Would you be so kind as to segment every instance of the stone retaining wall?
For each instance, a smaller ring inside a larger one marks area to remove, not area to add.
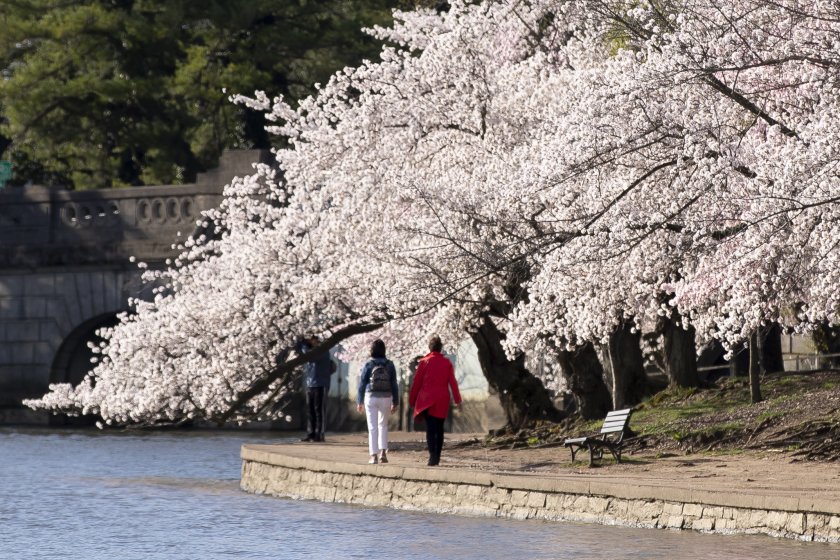
[[[758,496],[734,496],[730,493],[704,492],[678,499],[679,490],[668,488],[617,486],[598,488],[596,483],[578,483],[526,475],[509,475],[436,469],[326,462],[271,453],[243,446],[241,488],[249,492],[301,499],[314,499],[326,502],[346,503],[430,512],[492,517],[570,521],[653,528],[685,529],[721,533],[761,534],[809,541],[840,542],[840,504],[822,504],[827,511],[811,510],[803,511],[798,499],[790,499],[784,508],[785,498],[776,498],[777,504],[768,503],[769,498]],[[733,504],[744,501],[764,504],[762,508]]]

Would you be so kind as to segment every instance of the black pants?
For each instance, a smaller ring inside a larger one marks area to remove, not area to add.
[[[325,387],[309,387],[306,392],[307,410],[307,433],[308,437],[321,441],[324,439],[324,427]]]
[[[435,465],[439,464],[444,438],[444,425],[445,419],[436,417],[431,415],[427,411],[424,412],[426,427],[427,441],[429,452],[429,465]]]

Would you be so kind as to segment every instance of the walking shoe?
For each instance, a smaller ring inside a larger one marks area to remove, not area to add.
[[[371,455],[369,460],[368,463],[371,464],[376,464],[378,463],[378,459],[376,455]]]
[[[313,442],[318,441],[317,436],[309,435],[305,436],[307,437],[301,438],[302,443],[303,442]]]
[[[388,463],[389,461],[388,462],[387,452],[384,450],[383,450],[380,455],[379,460],[380,463]]]

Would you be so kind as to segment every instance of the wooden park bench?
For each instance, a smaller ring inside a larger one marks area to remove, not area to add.
[[[632,412],[630,408],[608,412],[599,435],[565,439],[564,446],[569,447],[574,462],[576,452],[585,448],[589,450],[590,456],[590,466],[595,466],[595,461],[602,459],[605,448],[609,451],[617,462],[621,463],[621,453],[625,433],[629,431],[629,420]]]

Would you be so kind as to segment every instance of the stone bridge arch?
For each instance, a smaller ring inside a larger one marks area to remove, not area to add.
[[[112,327],[117,324],[117,313],[113,312],[97,316],[89,319],[74,329],[63,341],[56,352],[50,370],[50,383],[69,383],[74,386],[79,384],[90,369],[91,359],[95,356],[88,343],[98,344],[102,339],[96,335],[98,329]]]
[[[131,256],[158,268],[177,253],[172,245],[193,232],[201,212],[219,205],[224,187],[234,177],[253,173],[253,162],[271,162],[268,151],[254,150],[224,153],[218,169],[201,175],[195,184],[154,186],[76,192],[42,187],[9,188],[0,192],[0,423],[49,423],[49,415],[22,407],[21,399],[43,396],[52,382],[77,382],[83,377],[87,342],[98,328],[110,324],[118,312],[127,309],[129,298],[149,299],[151,290],[141,284],[139,269],[128,261]]]

